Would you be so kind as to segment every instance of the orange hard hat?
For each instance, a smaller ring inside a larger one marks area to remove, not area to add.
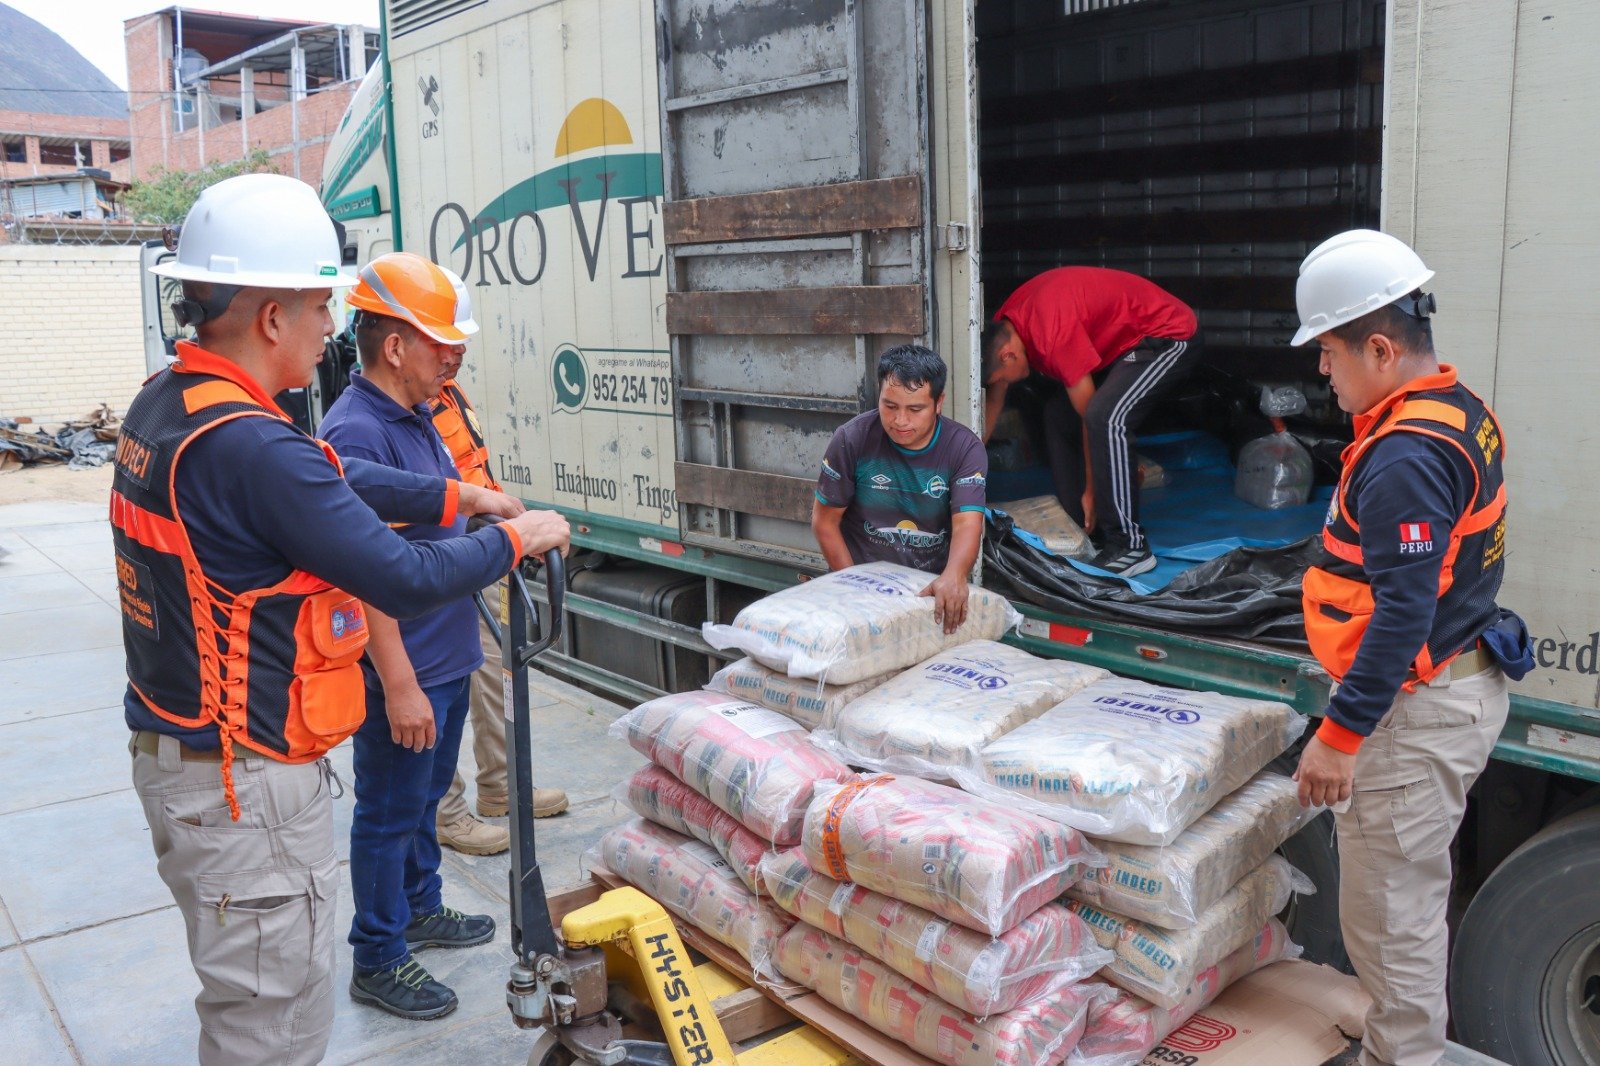
[[[346,298],[347,305],[367,312],[408,322],[434,341],[447,344],[464,344],[469,335],[456,326],[457,292],[450,279],[440,267],[417,254],[408,252],[391,252],[375,258],[359,271],[359,281]]]

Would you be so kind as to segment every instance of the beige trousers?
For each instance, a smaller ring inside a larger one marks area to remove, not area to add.
[[[1452,877],[1450,847],[1463,817],[1467,791],[1484,767],[1508,715],[1506,678],[1497,667],[1451,681],[1441,679],[1398,697],[1389,712],[1358,752],[1351,808],[1336,816],[1340,863],[1340,916],[1345,945],[1362,985],[1372,998],[1359,1062],[1364,1066],[1436,1066],[1445,1051],[1447,1014],[1446,981],[1448,953],[1446,912]]]
[[[177,740],[162,736],[156,755],[136,750],[131,743],[133,783],[143,805],[162,878],[183,915],[192,964],[203,988],[194,1001],[201,1025],[197,1059],[205,1066],[318,1064],[326,1051],[334,1016],[333,984],[338,862],[334,846],[328,770],[324,761],[292,765],[253,755],[235,758],[233,770],[241,820],[231,821],[217,761],[183,761]]]
[[[474,758],[477,768],[476,784],[479,795],[503,802],[508,794],[504,683],[500,647],[480,614],[479,621],[480,635],[485,661],[472,678],[469,716],[472,728]],[[436,820],[437,826],[448,826],[470,812],[464,798],[465,783],[458,769],[447,792],[438,805]]]

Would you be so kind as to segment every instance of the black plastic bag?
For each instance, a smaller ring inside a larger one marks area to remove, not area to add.
[[[1248,640],[1300,651],[1307,650],[1301,602],[1301,580],[1305,569],[1316,561],[1321,550],[1316,535],[1282,548],[1241,548],[1187,570],[1160,591],[1145,596],[1121,581],[1087,574],[1016,537],[1009,517],[991,514],[984,543],[985,585],[1046,609],[1198,635]]]

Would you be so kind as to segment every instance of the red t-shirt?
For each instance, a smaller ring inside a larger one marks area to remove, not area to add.
[[[1196,334],[1197,318],[1191,308],[1149,280],[1127,272],[1097,267],[1061,267],[1042,273],[1024,283],[1001,306],[994,319],[1007,318],[1024,343],[1031,368],[1071,386],[1084,377],[1106,367],[1147,337],[1186,339]]]

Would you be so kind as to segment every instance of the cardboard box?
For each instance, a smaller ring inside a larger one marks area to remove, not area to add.
[[[1370,1001],[1355,978],[1325,966],[1302,961],[1282,961],[1251,974],[1227,989],[1218,999],[1171,1034],[1142,1060],[1141,1066],[1295,1066],[1319,1066],[1348,1050],[1350,1040],[1359,1040]]]

